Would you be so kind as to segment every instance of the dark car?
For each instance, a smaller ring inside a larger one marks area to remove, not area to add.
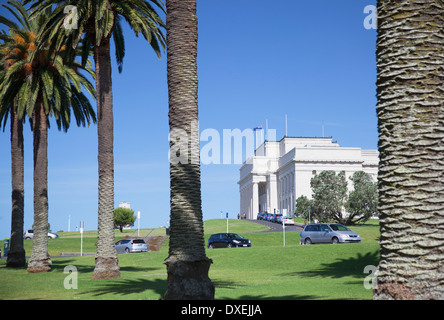
[[[259,212],[257,216],[257,220],[263,220],[263,218],[266,213],[267,212]]]
[[[215,234],[211,235],[208,241],[208,248],[212,249],[213,248],[220,248],[243,247],[251,247],[251,241],[237,234],[233,233],[217,233],[219,234]]]

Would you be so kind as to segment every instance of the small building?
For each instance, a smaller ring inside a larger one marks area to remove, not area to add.
[[[278,210],[282,213],[285,208],[289,216],[294,215],[296,199],[303,194],[311,200],[312,196],[310,181],[313,176],[325,170],[331,170],[344,173],[348,183],[348,187],[351,191],[353,187],[349,178],[357,171],[363,171],[371,175],[373,181],[377,180],[379,157],[379,152],[375,150],[363,150],[358,147],[342,147],[330,137],[285,137],[278,141],[265,141],[255,151],[255,155],[246,160],[240,169],[239,189],[240,193],[240,214],[246,214],[247,219],[256,219],[258,212],[264,211],[273,213]]]

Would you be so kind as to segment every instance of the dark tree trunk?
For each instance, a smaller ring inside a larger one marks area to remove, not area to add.
[[[28,265],[28,272],[33,273],[50,271],[52,263],[48,253],[48,199],[47,176],[48,165],[47,152],[47,117],[45,113],[43,103],[37,101],[33,114],[33,136],[34,158],[34,221],[33,228],[34,232],[32,253]]]
[[[169,119],[171,138],[171,146],[176,143],[178,139],[185,144],[180,149],[180,161],[177,161],[176,153],[170,152],[170,203],[171,207],[170,228],[169,257],[165,260],[168,276],[168,288],[164,299],[171,300],[194,299],[214,299],[214,286],[208,276],[211,260],[206,257],[204,240],[201,201],[200,159],[199,152],[198,121],[198,109],[197,94],[198,88],[197,65],[197,27],[196,0],[167,0],[167,63],[169,98]]]
[[[113,107],[110,46],[109,37],[102,41],[101,45],[95,46],[94,53],[96,80],[97,110],[98,122],[98,171],[99,175],[98,190],[98,236],[95,268],[92,279],[105,279],[120,278],[120,268],[114,242],[114,172],[113,149]]]
[[[12,178],[12,211],[11,226],[10,249],[7,260],[6,266],[16,268],[26,266],[26,262],[25,253],[23,245],[24,203],[24,173],[23,122],[17,118],[15,111],[11,109],[11,156]]]

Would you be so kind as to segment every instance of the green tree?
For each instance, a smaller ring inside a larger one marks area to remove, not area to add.
[[[347,197],[347,182],[344,174],[340,172],[337,174],[333,171],[324,171],[314,176],[311,180],[311,188],[313,193],[312,208],[312,216],[317,218],[321,221],[335,220],[345,225],[346,221],[344,217],[344,204]]]
[[[309,219],[309,206],[310,208],[310,217],[311,215],[311,207],[313,206],[312,202],[313,201],[309,199],[304,195],[300,196],[296,201],[295,216],[304,218],[305,219]]]
[[[373,182],[370,175],[362,171],[356,171],[349,179],[353,182],[354,190],[350,192],[345,207],[348,213],[347,220],[347,224],[365,223],[369,218],[377,212],[378,195],[377,184]]]
[[[119,227],[120,232],[123,232],[123,227],[127,225],[133,226],[136,219],[136,217],[134,214],[134,210],[127,208],[126,208],[119,207],[114,210],[114,225],[118,227]]]
[[[70,123],[72,108],[78,125],[95,121],[95,114],[88,100],[81,89],[85,89],[94,97],[94,89],[87,79],[77,71],[83,69],[93,75],[89,67],[84,68],[73,60],[73,55],[64,50],[63,45],[59,52],[52,51],[48,42],[38,43],[36,36],[51,12],[50,8],[44,10],[32,20],[27,11],[19,1],[8,1],[9,6],[5,6],[19,22],[20,26],[5,17],[1,17],[1,22],[9,27],[9,34],[3,31],[2,38],[2,63],[5,68],[1,71],[0,96],[1,106],[10,110],[0,112],[1,116],[7,116],[8,112],[15,113],[19,121],[23,121],[26,114],[30,118],[33,135],[34,163],[34,228],[33,249],[28,265],[28,272],[41,272],[50,271],[52,263],[48,254],[47,234],[48,230],[47,153],[47,130],[49,122],[49,117],[54,116],[59,129],[68,130]]]
[[[164,11],[164,7],[161,1],[155,0],[36,0],[34,5],[39,11],[51,6],[57,5],[51,18],[47,20],[44,31],[39,34],[39,38],[48,39],[68,37],[70,45],[75,48],[79,41],[83,41],[87,52],[92,47],[95,62],[97,101],[98,129],[98,174],[99,178],[98,187],[98,235],[96,261],[92,279],[108,279],[120,277],[120,269],[114,243],[114,168],[113,145],[113,105],[110,46],[111,37],[114,41],[119,72],[121,71],[125,51],[124,40],[121,23],[122,19],[126,21],[137,36],[141,33],[159,57],[165,41],[162,31],[164,24],[154,7]],[[61,41],[53,41],[54,45]]]
[[[198,99],[197,46],[198,34],[197,29],[196,0],[167,0],[167,67],[169,102],[169,117],[170,133],[181,132],[187,147],[179,151],[186,153],[179,156],[186,161],[170,161],[170,229],[169,256],[165,261],[168,277],[168,287],[164,299],[171,300],[196,299],[214,299],[214,286],[208,276],[209,268],[213,260],[206,258],[203,230],[201,199],[201,178],[198,131],[192,128],[198,124]],[[170,141],[170,151],[174,141]]]
[[[380,220],[380,261],[377,273],[377,285],[374,292],[374,299],[444,299],[444,177],[444,37],[444,0],[416,1],[403,1],[377,0],[378,30],[376,53],[377,59],[377,107],[380,157],[378,181],[379,200],[378,209]]]

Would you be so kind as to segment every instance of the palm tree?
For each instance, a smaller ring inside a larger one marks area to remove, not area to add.
[[[23,121],[19,120],[15,111],[12,105],[7,105],[0,102],[0,126],[3,121],[3,129],[5,129],[8,116],[10,112],[11,156],[12,208],[11,226],[10,247],[6,263],[6,267],[14,267],[18,268],[26,266],[25,251],[23,245],[24,202],[24,156]],[[0,44],[0,60],[3,61],[4,57],[4,49]],[[0,63],[0,77],[4,75],[5,65]],[[0,38],[4,38],[5,34],[3,33]],[[0,84],[3,80],[0,78]]]
[[[28,272],[43,272],[51,270],[51,261],[48,254],[48,204],[47,181],[47,130],[50,116],[55,116],[59,131],[62,127],[65,131],[69,128],[72,108],[78,125],[96,121],[94,112],[88,100],[82,91],[82,87],[95,97],[94,88],[84,75],[78,73],[80,69],[86,70],[93,77],[94,73],[90,67],[85,67],[75,61],[71,50],[66,50],[63,46],[59,52],[50,51],[50,43],[46,42],[40,46],[36,39],[36,35],[39,31],[51,12],[50,8],[41,12],[35,19],[31,19],[27,11],[19,1],[11,0],[9,9],[20,23],[21,27],[3,16],[1,21],[9,26],[9,38],[3,37],[4,42],[3,57],[2,62],[5,67],[1,74],[0,97],[1,105],[11,107],[11,114],[15,114],[20,122],[24,119],[25,114],[30,118],[33,134],[34,162],[34,233],[32,254],[28,264]]]
[[[116,59],[121,72],[124,53],[124,39],[121,24],[121,19],[125,19],[137,36],[141,33],[160,58],[160,47],[164,48],[164,37],[161,28],[164,24],[152,5],[164,11],[163,4],[158,0],[37,0],[33,6],[37,8],[37,12],[57,4],[52,16],[47,23],[39,38],[46,39],[53,39],[59,35],[68,37],[72,47],[76,47],[78,42],[82,40],[93,47],[96,77],[98,128],[98,170],[99,174],[98,191],[98,236],[95,268],[92,279],[108,279],[120,277],[120,269],[114,243],[114,173],[113,140],[113,111],[110,42],[113,37],[116,49]],[[76,22],[76,28],[65,28],[67,22]],[[61,30],[67,31],[62,35]]]
[[[444,299],[444,293],[444,198],[444,85],[444,0],[416,1],[400,1],[378,0],[378,14],[377,65],[377,106],[379,138],[380,164],[378,177],[380,225],[381,234],[380,241],[380,261],[377,273],[377,284],[374,294],[374,299]]]
[[[188,139],[188,146],[181,151],[187,154],[180,156],[187,161],[170,161],[170,203],[171,207],[170,218],[170,230],[169,257],[165,260],[168,276],[168,288],[164,299],[176,300],[189,299],[214,299],[214,286],[208,276],[209,269],[212,261],[206,257],[203,230],[201,198],[200,162],[197,124],[198,120],[198,82],[196,58],[197,54],[197,29],[196,0],[167,0],[167,60],[169,103],[169,118],[170,132],[184,133],[180,139]]]

